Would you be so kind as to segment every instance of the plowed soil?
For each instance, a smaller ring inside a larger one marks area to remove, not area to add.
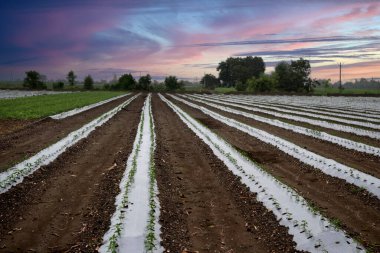
[[[95,252],[110,224],[110,218],[115,208],[114,204],[115,198],[119,191],[118,185],[125,167],[126,160],[131,151],[136,133],[144,98],[140,96],[104,125],[98,128],[87,138],[83,140],[60,156],[56,161],[40,169],[21,183],[0,196],[1,209],[0,214],[0,248],[2,252]]]
[[[297,133],[249,118],[239,115],[223,111],[195,101],[187,100],[193,103],[203,106],[222,115],[262,130],[291,142],[297,145],[327,158],[329,158],[346,165],[362,171],[379,178],[380,176],[380,157],[363,153],[348,149],[332,143]]]
[[[251,193],[239,181],[198,137],[189,129],[169,107],[156,96],[153,96],[153,111],[156,124],[157,144],[156,154],[157,178],[160,193],[162,233],[164,247],[170,252],[180,252],[185,249],[202,252],[295,252],[291,236],[287,235],[287,228],[279,225],[274,215],[266,210],[256,199],[255,194]]]
[[[230,105],[231,108],[260,116],[267,118],[273,119],[277,119],[284,122],[316,130],[325,132],[330,134],[360,142],[377,147],[380,147],[380,140],[373,139],[369,137],[356,135],[351,133],[344,132],[332,129],[314,125],[307,123],[297,121],[283,118],[278,118],[272,115],[264,113],[259,112],[255,112],[237,107],[231,106]],[[371,129],[369,130],[373,131],[377,130]],[[336,123],[341,124],[341,123],[336,122]],[[354,126],[358,128],[360,127],[356,126]]]
[[[46,118],[31,124],[12,133],[4,136],[0,136],[0,172],[1,172],[15,164],[33,155],[48,146],[56,142],[68,134],[94,119],[107,112],[128,99],[131,96],[127,96],[110,102],[100,106],[78,114],[61,120],[55,120],[50,118]]]
[[[377,198],[370,195],[366,191],[361,191],[356,187],[349,184],[342,180],[326,175],[318,170],[304,164],[292,157],[284,153],[272,146],[234,128],[228,126],[208,116],[197,109],[194,109],[174,99],[170,98],[170,100],[179,106],[185,111],[211,129],[228,142],[247,154],[250,158],[256,162],[273,175],[294,189],[316,206],[319,210],[330,218],[336,221],[341,226],[346,229],[348,233],[358,239],[364,244],[380,251],[380,228],[378,224],[380,220],[380,202]]]

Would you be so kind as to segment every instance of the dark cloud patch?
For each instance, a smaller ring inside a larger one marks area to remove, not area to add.
[[[374,43],[368,43],[364,44],[353,46],[348,47],[344,45],[337,46],[323,47],[307,48],[303,48],[291,50],[275,50],[259,51],[245,52],[234,54],[234,56],[258,56],[281,57],[287,58],[292,57],[323,57],[334,58],[338,57],[345,58],[364,58],[374,56],[375,54],[368,51],[369,50],[377,50],[380,44]],[[354,53],[356,54],[349,55],[349,53]]]
[[[199,68],[204,68],[206,69],[211,68],[215,68],[219,65],[216,63],[208,63],[206,64],[184,64],[182,65],[186,67]]]
[[[316,64],[323,63],[336,62],[333,60],[309,60],[310,64]],[[266,61],[265,63],[266,67],[274,67],[280,62],[282,61]]]
[[[360,36],[362,37],[356,36],[332,36],[328,37],[317,37],[307,38],[285,39],[263,40],[253,40],[241,41],[219,42],[203,43],[187,45],[180,45],[178,46],[197,47],[207,47],[230,46],[254,45],[286,44],[295,43],[324,42],[354,42],[365,41],[380,42],[380,36]]]

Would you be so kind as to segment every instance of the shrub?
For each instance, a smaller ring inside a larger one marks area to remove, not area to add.
[[[93,86],[94,82],[92,77],[89,75],[85,77],[84,82],[84,89],[89,90],[93,89],[94,88]]]

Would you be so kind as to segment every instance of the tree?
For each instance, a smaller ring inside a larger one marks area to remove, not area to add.
[[[258,78],[253,77],[249,79],[248,79],[247,83],[248,87],[247,90],[253,92],[266,92],[273,91],[276,87],[278,83],[278,82],[275,75],[267,75],[263,74]]]
[[[255,57],[250,56],[243,58],[238,58],[230,57],[225,61],[220,62],[216,70],[219,71],[219,78],[223,83],[224,86],[236,86],[237,82],[241,82],[242,84],[246,84],[247,80],[253,76],[257,78],[265,72],[265,63],[261,57]]]
[[[278,78],[279,84],[278,83],[278,88],[281,90],[290,91],[295,90],[295,88],[292,78],[292,72],[290,64],[284,61],[278,63],[275,68],[275,72]]]
[[[148,73],[147,75],[143,76],[140,77],[138,82],[139,88],[140,89],[145,90],[149,90],[150,85],[152,82],[151,77]]]
[[[284,62],[280,62],[275,68],[275,72],[278,77],[279,85],[279,89],[287,91],[305,91],[310,92],[313,86],[313,82],[311,78],[310,79],[311,67],[309,61],[302,58],[298,59],[300,60],[295,61],[291,61],[291,63]]]
[[[177,77],[173,76],[169,76],[167,77],[166,77],[164,82],[167,89],[168,90],[172,91],[180,88],[181,86],[181,82],[178,82],[178,81]]]
[[[89,90],[93,89],[94,88],[93,86],[94,82],[92,77],[89,75],[85,77],[84,82],[84,89]]]
[[[77,77],[72,70],[68,72],[67,77],[68,82],[70,86],[73,86],[75,84],[75,80]]]
[[[297,90],[301,90],[304,89],[308,92],[312,91],[313,83],[311,77],[310,79],[311,69],[310,63],[309,61],[302,58],[298,59],[300,60],[295,61],[291,61],[290,67],[291,66],[294,77],[294,82],[295,82],[297,86]]]
[[[220,82],[218,78],[211,74],[205,74],[202,78],[200,82],[206,89],[213,89],[220,86]]]
[[[26,76],[24,80],[23,86],[32,89],[43,89],[47,88],[45,83],[42,80],[42,75],[36,71],[33,70],[31,71],[26,72]]]
[[[116,84],[115,88],[117,89],[128,90],[132,90],[136,88],[136,81],[133,76],[129,73],[130,74],[125,74],[120,77],[117,84]]]

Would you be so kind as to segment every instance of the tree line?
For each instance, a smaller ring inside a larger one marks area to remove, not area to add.
[[[288,62],[284,61],[278,63],[275,67],[275,71],[269,74],[265,74],[265,70],[266,68],[264,60],[260,57],[255,57],[249,56],[244,58],[238,57],[230,57],[219,63],[216,69],[218,72],[218,77],[211,74],[206,74],[202,77],[201,82],[206,89],[213,89],[216,87],[234,87],[239,91],[264,92],[278,91],[295,92],[310,92],[314,86],[314,81],[310,78],[311,70],[310,62],[302,58],[298,60]]]
[[[152,91],[156,90],[161,91],[167,90],[172,91],[180,89],[184,86],[184,81],[178,80],[177,76],[169,76],[161,83],[152,80],[151,76],[149,74],[141,76],[137,81],[130,72],[121,76],[111,84],[104,84],[103,89],[110,90],[133,90]],[[38,72],[33,70],[25,72],[27,76],[24,78],[23,87],[30,89],[47,89],[46,81],[46,77]],[[77,84],[77,77],[73,70],[70,70],[66,76],[66,80],[69,86],[72,88]],[[83,81],[83,89],[88,90],[94,89],[94,80],[91,75],[87,75]],[[53,89],[57,90],[64,89],[65,83],[64,81],[58,81],[53,83]]]

